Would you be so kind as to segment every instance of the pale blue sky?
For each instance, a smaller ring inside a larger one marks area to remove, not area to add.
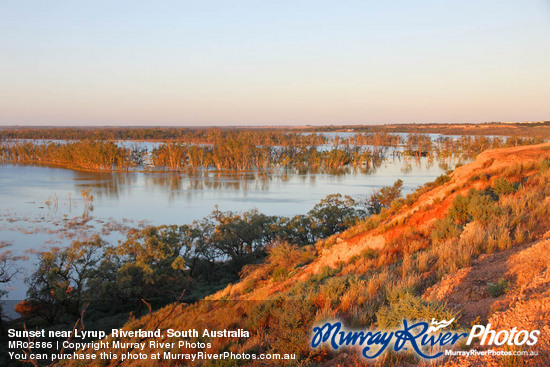
[[[64,125],[192,125],[319,124],[418,122],[465,122],[550,120],[550,1],[537,0],[515,1],[496,0],[458,1],[260,1],[198,1],[110,1],[0,0],[0,124]]]

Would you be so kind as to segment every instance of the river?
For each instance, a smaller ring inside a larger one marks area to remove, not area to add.
[[[155,224],[186,224],[210,214],[217,206],[223,211],[243,211],[255,208],[266,214],[288,216],[307,213],[317,203],[329,194],[339,193],[357,198],[368,195],[378,188],[392,184],[400,177],[404,182],[404,194],[412,192],[418,187],[438,177],[449,167],[423,157],[418,160],[407,158],[389,158],[379,167],[368,172],[350,169],[344,174],[281,172],[264,173],[256,171],[240,172],[221,172],[209,171],[196,174],[131,172],[89,172],[55,167],[0,164],[0,241],[16,255],[28,256],[27,260],[18,262],[18,275],[9,285],[7,298],[14,300],[24,298],[27,287],[23,280],[31,274],[37,260],[36,252],[55,246],[67,246],[72,240],[88,238],[97,233],[113,243],[122,238],[127,228]],[[86,199],[81,193],[87,189],[89,193]]]

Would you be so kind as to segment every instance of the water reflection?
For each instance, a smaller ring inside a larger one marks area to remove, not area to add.
[[[148,191],[160,189],[168,194],[171,200],[182,195],[190,197],[204,190],[227,191],[269,191],[272,183],[287,183],[294,181],[303,184],[314,184],[319,177],[339,177],[363,175],[367,176],[376,174],[378,167],[368,166],[370,167],[347,167],[331,170],[314,170],[286,169],[274,172],[256,171],[239,172],[235,171],[202,171],[190,173],[177,173],[173,172],[155,173],[149,173],[139,172],[135,173],[113,172],[108,173],[98,172],[73,171],[75,187],[80,190],[92,189],[94,195],[99,198],[112,199],[117,199],[121,196],[131,194],[132,190],[136,190],[142,183]],[[400,163],[402,158],[395,158],[390,164]]]
[[[375,165],[351,166],[332,170],[280,169],[271,172],[259,171],[218,171],[210,170],[184,173],[164,172],[91,172],[44,166],[0,165],[0,206],[17,213],[30,211],[31,216],[43,215],[45,210],[56,217],[87,214],[99,218],[132,219],[137,221],[145,219],[157,224],[185,224],[209,214],[217,204],[223,210],[241,211],[255,208],[271,215],[289,215],[304,214],[327,195],[337,193],[356,197],[367,194],[373,189],[392,184],[399,178],[404,180],[406,194],[443,173],[454,163],[450,160],[441,161],[432,157],[412,157],[395,155]],[[93,197],[93,214],[89,206],[86,213],[85,197],[81,193],[88,189]],[[33,202],[37,204],[29,205],[24,202]]]
[[[122,194],[122,191],[133,185],[137,182],[138,178],[136,174],[121,172],[98,172],[80,171],[77,170],[73,171],[74,175],[75,187],[85,189],[91,188],[95,195],[116,199]]]
[[[435,159],[392,156],[376,165],[349,167],[333,170],[281,169],[272,172],[252,171],[239,172],[223,171],[200,171],[192,173],[146,172],[97,172],[79,171],[56,167],[0,164],[0,233],[2,240],[10,240],[21,254],[28,249],[38,249],[51,245],[66,246],[73,240],[99,233],[109,241],[109,232],[114,244],[118,239],[115,234],[136,226],[142,221],[152,224],[188,224],[209,215],[216,206],[223,211],[243,211],[255,208],[268,215],[292,216],[306,213],[327,195],[337,193],[359,198],[381,187],[391,185],[399,178],[404,181],[404,194],[408,194],[428,181],[432,181],[452,165],[452,161],[439,161]],[[87,190],[94,197],[90,200],[81,194]]]
[[[323,184],[328,180],[339,179],[348,179],[352,176],[352,181],[359,177],[374,178],[381,168],[393,170],[393,181],[403,175],[410,175],[413,171],[424,172],[431,172],[436,160],[438,164],[438,171],[443,171],[448,169],[452,163],[450,159],[440,160],[432,156],[427,157],[392,156],[375,165],[353,166],[331,169],[320,169],[314,170],[303,168],[285,168],[269,172],[263,171],[199,171],[183,173],[167,172],[99,172],[72,170],[55,167],[41,166],[28,166],[29,169],[38,169],[45,178],[53,174],[52,181],[61,181],[56,177],[60,175],[72,183],[77,194],[68,193],[68,203],[72,206],[75,200],[79,199],[80,193],[85,190],[90,190],[96,200],[116,201],[124,197],[149,193],[157,191],[163,192],[170,202],[182,198],[188,201],[193,201],[195,197],[200,197],[204,195],[201,191],[224,192],[267,192],[271,190],[273,185],[297,184],[304,185],[315,185],[320,179]],[[49,193],[45,198],[47,206],[57,207],[59,199],[56,194]],[[17,170],[20,165],[1,165],[0,169],[10,167]]]

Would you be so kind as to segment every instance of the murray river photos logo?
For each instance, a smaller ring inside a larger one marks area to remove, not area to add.
[[[396,352],[412,349],[418,356],[427,359],[432,359],[440,357],[444,354],[443,349],[450,348],[463,338],[467,338],[466,345],[470,345],[477,339],[482,346],[500,346],[505,344],[518,346],[525,345],[533,346],[537,343],[540,330],[531,331],[514,329],[508,330],[492,330],[491,324],[483,325],[474,325],[469,332],[457,332],[444,330],[454,322],[454,319],[437,321],[433,318],[430,325],[427,321],[411,322],[404,319],[401,328],[390,330],[346,330],[339,321],[327,322],[323,325],[314,327],[311,342],[311,347],[316,348],[322,345],[327,345],[334,350],[349,346],[361,347],[361,353],[364,358],[373,359],[378,357],[391,347]]]

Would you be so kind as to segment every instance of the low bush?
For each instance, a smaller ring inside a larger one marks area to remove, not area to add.
[[[495,298],[500,296],[506,293],[508,289],[509,285],[509,283],[506,279],[502,278],[499,279],[499,280],[493,283],[489,283],[487,289],[488,292],[490,296]]]
[[[505,178],[498,178],[493,181],[492,188],[493,193],[498,196],[509,194],[513,193],[517,191],[519,185],[515,183],[511,182]]]
[[[288,270],[284,268],[280,267],[278,268],[276,268],[273,273],[273,280],[276,281],[282,280],[286,278],[288,275]]]
[[[482,190],[471,189],[466,196],[460,195],[456,198],[448,212],[448,216],[454,220],[456,224],[464,224],[474,220],[484,223],[488,222],[498,214],[498,208],[495,202],[495,197],[489,192]]]
[[[444,174],[443,174],[436,178],[435,183],[437,186],[441,186],[442,185],[450,180],[450,177],[448,175]]]
[[[389,304],[380,308],[376,314],[378,326],[382,328],[392,328],[400,326],[405,318],[407,321],[421,320],[430,320],[434,318],[438,320],[450,320],[458,316],[456,312],[447,309],[446,304],[437,302],[428,302],[419,297],[407,292],[403,292],[400,294],[394,295],[392,299],[389,299]]]
[[[437,241],[443,241],[450,238],[458,237],[461,232],[461,227],[455,223],[455,221],[450,217],[448,216],[443,219],[436,221],[434,225],[432,230],[431,235],[432,240]]]

